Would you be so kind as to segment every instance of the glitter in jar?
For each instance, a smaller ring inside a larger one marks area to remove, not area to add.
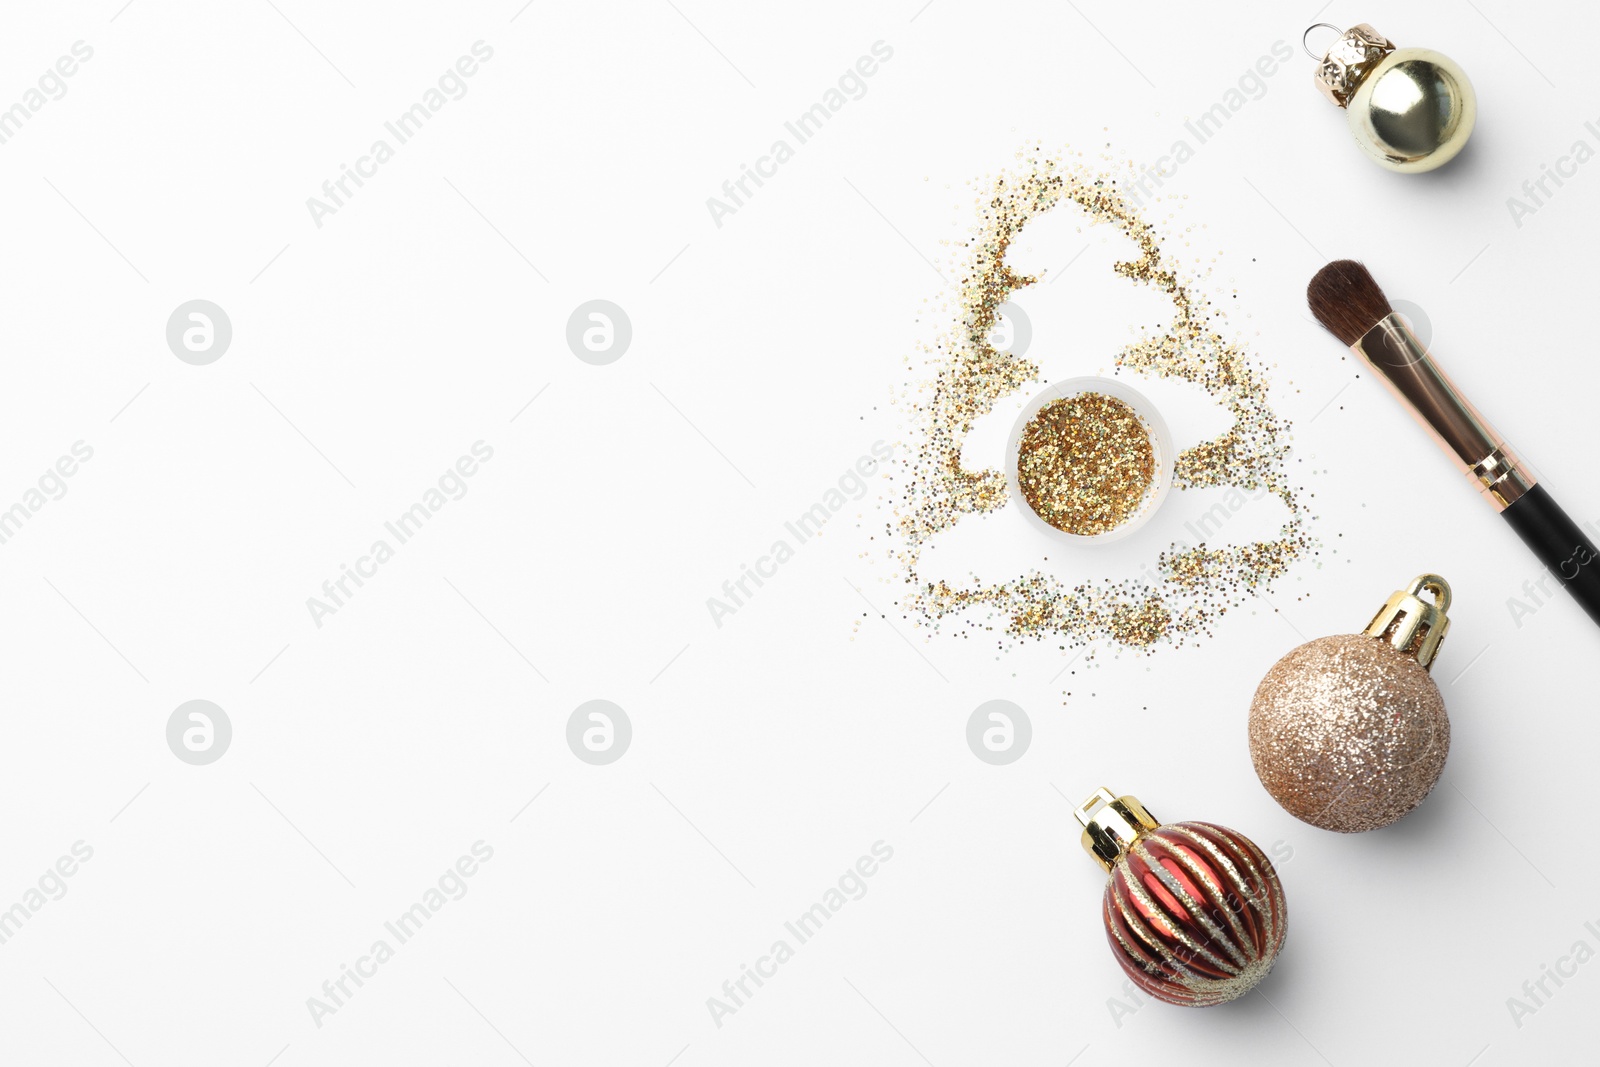
[[[1018,448],[1018,482],[1027,504],[1049,525],[1074,535],[1093,536],[1111,531],[1136,514],[1153,484],[1156,467],[1149,431],[1130,406],[1118,399],[1094,392],[1087,392],[1052,401],[1041,408],[1024,430]]]

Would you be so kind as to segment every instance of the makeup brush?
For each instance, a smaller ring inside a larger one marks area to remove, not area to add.
[[[1600,551],[1559,506],[1436,364],[1402,318],[1395,314],[1381,289],[1363,265],[1350,259],[1327,263],[1310,281],[1307,291],[1309,308],[1322,325],[1341,340],[1377,374],[1496,508],[1539,559],[1549,568],[1596,623],[1600,625]]]

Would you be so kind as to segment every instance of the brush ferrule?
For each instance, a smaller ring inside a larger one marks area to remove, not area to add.
[[[1405,406],[1499,511],[1523,496],[1537,482],[1511,450],[1433,361],[1425,348],[1400,316],[1391,312],[1377,323],[1351,347]]]

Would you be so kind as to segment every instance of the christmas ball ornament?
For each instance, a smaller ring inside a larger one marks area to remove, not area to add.
[[[1463,149],[1474,128],[1477,111],[1475,92],[1465,72],[1452,59],[1430,49],[1397,48],[1368,24],[1359,24],[1343,32],[1320,59],[1315,75],[1316,86],[1331,102],[1346,110],[1349,127],[1359,146],[1382,167],[1404,173],[1426,172],[1447,163]]]
[[[1142,990],[1161,1001],[1186,1006],[1208,1006],[1235,999],[1249,991],[1270,971],[1286,935],[1286,904],[1283,888],[1269,860],[1253,842],[1232,830],[1202,821],[1160,825],[1136,799],[1100,788],[1076,812],[1084,847],[1109,874],[1102,910],[1108,941],[1121,967]]]
[[[1450,588],[1443,578],[1427,573],[1393,595],[1361,634],[1325,637],[1297,647],[1271,668],[1255,693],[1249,717],[1249,743],[1254,767],[1264,787],[1289,813],[1314,826],[1341,832],[1360,832],[1389,825],[1407,814],[1427,796],[1442,772],[1449,749],[1450,725],[1440,691],[1429,673],[1449,627]]]

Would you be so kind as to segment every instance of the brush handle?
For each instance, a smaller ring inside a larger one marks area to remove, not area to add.
[[[1536,484],[1521,497],[1505,508],[1502,514],[1525,543],[1562,582],[1565,588],[1596,623],[1600,625],[1600,554],[1593,542],[1559,506],[1543,487]]]

